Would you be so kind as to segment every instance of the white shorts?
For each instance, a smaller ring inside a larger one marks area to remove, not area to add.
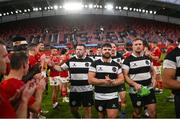
[[[51,87],[52,86],[58,86],[60,83],[60,76],[56,76],[54,77],[49,77]]]
[[[161,66],[154,66],[154,67],[156,74],[161,74]]]
[[[69,77],[60,77],[60,82],[63,83],[68,83],[69,81]]]

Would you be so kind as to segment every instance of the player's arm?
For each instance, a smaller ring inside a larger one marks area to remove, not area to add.
[[[54,65],[54,69],[57,71],[61,71],[68,70],[69,67],[68,67],[67,63],[65,63],[61,65]]]
[[[123,72],[125,79],[128,84],[132,86],[138,91],[141,89],[141,85],[137,83],[131,79],[130,80],[129,74],[129,70],[125,69],[124,68]]]
[[[163,85],[165,88],[174,89],[180,89],[180,82],[179,82],[176,80],[175,79],[176,69],[168,68],[164,68],[163,73],[163,77],[162,75],[163,79]]]
[[[113,86],[117,86],[124,83],[124,78],[123,73],[119,73],[121,74],[118,74],[118,77],[115,81],[114,79],[111,85]]]
[[[152,64],[151,63],[151,67],[149,68],[151,68],[150,73],[151,71],[152,80],[151,83],[152,81],[152,86],[155,87],[156,85],[156,73],[154,68]]]
[[[110,82],[106,81],[108,80],[102,79],[98,79],[94,76],[96,76],[96,72],[90,71],[88,73],[88,80],[89,84],[102,86],[109,85],[110,85]]]
[[[176,69],[177,64],[176,63],[176,58],[175,56],[176,54],[172,52],[170,53],[166,56],[166,58],[163,63],[163,77],[162,75],[163,79],[163,85],[165,88],[174,89],[180,89],[180,82],[176,80],[176,73],[177,67]]]

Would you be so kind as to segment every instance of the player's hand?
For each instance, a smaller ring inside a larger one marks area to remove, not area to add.
[[[136,83],[135,82],[134,87],[137,92],[141,90],[141,84]]]
[[[113,80],[109,78],[109,75],[107,75],[106,77],[105,75],[105,80],[107,84],[107,85],[111,85],[113,81]]]
[[[24,90],[22,92],[22,96],[21,97],[22,101],[26,101],[26,103],[29,99],[34,93],[36,88],[36,84],[35,81],[31,81],[27,82],[27,84],[25,86]]]

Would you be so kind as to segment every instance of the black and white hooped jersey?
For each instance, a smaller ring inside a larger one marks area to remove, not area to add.
[[[130,79],[143,85],[146,86],[151,84],[151,78],[152,80],[151,72],[151,68],[152,64],[150,60],[147,56],[142,56],[138,57],[133,54],[132,55],[128,57],[128,58],[124,60],[122,67],[124,70],[128,70],[129,71],[129,75]]]
[[[112,59],[116,62],[120,64],[123,63],[123,56],[119,53],[117,52],[116,56],[112,57]]]
[[[95,72],[96,74],[95,78],[97,78],[99,80],[104,80],[105,78],[105,76],[109,76],[110,79],[115,80],[119,77],[117,76],[122,73],[122,70],[120,65],[114,61],[112,60],[109,62],[103,62],[103,60],[101,59],[94,61],[91,65],[89,69],[90,72]],[[95,99],[98,100],[107,100],[111,99],[118,98],[118,93],[117,88],[116,86],[112,87],[102,86],[95,86]]]
[[[94,57],[94,61],[98,60],[102,58],[102,55],[95,55]]]
[[[88,80],[88,71],[90,66],[93,61],[91,58],[87,57],[86,57],[82,59],[78,59],[76,56],[72,58],[68,61],[62,65],[61,66],[62,69],[69,69],[70,75],[70,79],[71,87],[70,91],[73,92],[82,92],[93,91],[93,89],[92,85],[89,85]]]
[[[174,79],[180,82],[180,45],[173,50],[173,51],[168,54],[167,55],[165,58],[164,62],[163,63],[163,69],[166,68],[171,68],[176,70],[176,79]],[[173,93],[178,94],[180,94],[180,89],[178,90],[173,90]]]

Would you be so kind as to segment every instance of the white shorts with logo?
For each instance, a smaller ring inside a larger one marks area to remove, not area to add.
[[[58,80],[62,83],[68,83],[69,81],[69,77],[60,77],[60,80]]]
[[[51,87],[52,86],[58,86],[60,83],[60,78],[62,77],[58,76],[54,76],[56,77],[49,77]]]
[[[161,74],[161,66],[154,66],[154,67],[156,74]]]

